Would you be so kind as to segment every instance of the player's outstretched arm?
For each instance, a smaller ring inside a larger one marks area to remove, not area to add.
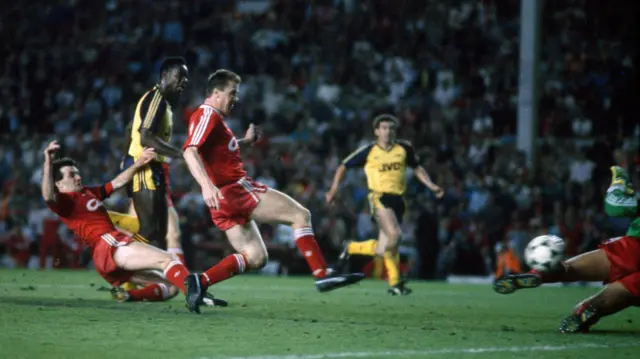
[[[604,202],[605,211],[609,216],[616,217],[628,217],[632,218],[636,216],[638,212],[638,200],[630,183],[628,174],[622,167],[615,166],[611,167],[612,177],[612,181],[611,185],[607,191]]]
[[[56,198],[54,188],[55,187],[52,170],[52,156],[54,152],[58,151],[60,147],[56,141],[52,141],[47,147],[44,152],[45,157],[43,167],[43,175],[41,187],[41,190],[44,201],[48,204],[53,204],[56,202]]]
[[[425,185],[430,190],[435,194],[437,198],[441,198],[444,194],[444,190],[433,182],[425,169],[421,165],[414,168],[414,172],[419,181]]]
[[[147,164],[154,158],[156,153],[153,148],[145,148],[142,153],[134,164],[122,172],[111,181],[112,186],[114,191],[124,186],[131,181],[134,175],[139,169]]]
[[[338,191],[341,182],[347,170],[344,164],[340,164],[335,173],[332,184],[329,190],[325,195],[326,202],[329,203],[333,202]]]
[[[201,187],[203,199],[207,206],[211,208],[219,209],[219,201],[224,198],[219,190],[211,181],[206,171],[200,155],[196,146],[190,146],[185,149],[184,154],[185,161],[192,175]]]
[[[339,188],[339,186],[345,174],[347,169],[351,168],[360,167],[364,166],[366,164],[368,155],[370,151],[374,144],[369,144],[360,147],[347,156],[342,162],[339,166],[334,176],[331,188],[325,195],[326,202],[330,203],[334,200]]]

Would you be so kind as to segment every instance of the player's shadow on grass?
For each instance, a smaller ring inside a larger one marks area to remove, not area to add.
[[[139,309],[131,306],[124,305],[121,303],[105,304],[104,300],[76,298],[63,299],[53,298],[38,298],[16,297],[2,298],[3,303],[42,308],[75,308],[108,309],[128,311]]]

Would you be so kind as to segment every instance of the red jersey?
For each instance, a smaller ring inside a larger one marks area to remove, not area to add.
[[[189,147],[193,146],[197,147],[199,152],[202,157],[204,166],[210,179],[215,186],[222,186],[236,182],[246,176],[240,154],[238,141],[226,124],[222,115],[217,109],[207,105],[202,105],[190,116],[188,131],[188,137],[183,147],[185,150]]]
[[[110,196],[113,191],[112,183],[108,183],[98,187],[85,187],[79,192],[56,193],[56,203],[48,205],[50,209],[58,215],[64,224],[90,247],[95,246],[100,240],[104,240],[111,244],[115,244],[115,240],[111,233],[118,233],[101,201]]]

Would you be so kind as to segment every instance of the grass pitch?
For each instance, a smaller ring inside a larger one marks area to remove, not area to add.
[[[386,283],[369,279],[359,285],[324,294],[317,293],[311,278],[281,278],[250,276],[237,277],[215,287],[215,295],[230,301],[229,308],[203,308],[203,315],[188,314],[181,295],[167,303],[117,303],[112,301],[108,292],[98,290],[105,282],[92,271],[55,271],[49,272],[0,270],[0,359],[32,358],[151,359],[232,359],[411,358],[636,358],[640,349],[640,312],[632,309],[603,320],[591,334],[563,335],[555,332],[559,322],[579,300],[595,292],[594,288],[543,288],[502,296],[493,293],[489,286],[444,284],[412,282],[414,293],[407,297],[391,297],[386,294]]]

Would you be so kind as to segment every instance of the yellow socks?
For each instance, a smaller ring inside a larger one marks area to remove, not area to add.
[[[370,240],[359,242],[349,242],[347,250],[349,255],[354,255],[375,256],[375,249],[377,244],[377,240],[370,239]]]
[[[389,286],[396,286],[400,281],[400,271],[399,267],[400,259],[399,253],[384,252],[384,257],[375,256],[375,251],[377,244],[377,240],[372,239],[360,242],[349,242],[347,249],[349,255],[355,255],[374,256],[374,267],[372,276],[376,278],[380,278],[383,268],[386,268]]]
[[[130,282],[127,282],[123,284],[122,287],[125,291],[133,290],[137,289],[137,286],[134,284]]]
[[[399,254],[395,253],[385,252],[384,255],[384,263],[387,271],[387,275],[388,281],[390,287],[397,285],[400,281],[399,258]]]
[[[374,265],[372,273],[372,277],[375,278],[382,278],[384,269],[385,267],[383,258],[379,256],[374,256],[374,260],[373,261]]]
[[[136,216],[120,213],[118,212],[108,211],[109,216],[111,220],[115,226],[123,229],[126,231],[133,233],[138,233],[140,228],[139,220]]]

